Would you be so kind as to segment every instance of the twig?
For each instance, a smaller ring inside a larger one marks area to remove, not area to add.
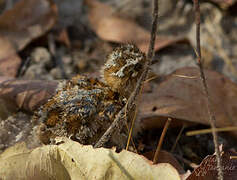
[[[131,150],[137,153],[138,153],[136,146],[132,138],[131,137],[130,141],[132,144],[133,150]],[[132,128],[129,129],[128,125],[126,122],[126,126],[128,133],[131,129]],[[127,145],[125,150],[128,150],[128,147],[130,144],[130,142],[128,146],[128,140],[127,142]]]
[[[202,65],[201,58],[202,58],[201,54],[200,41],[200,11],[199,0],[193,0],[194,4],[195,14],[196,32],[197,54],[197,62],[200,72],[200,77],[202,82],[203,90],[205,94],[207,102],[207,108],[209,116],[209,122],[211,126],[212,130],[213,139],[215,146],[215,150],[217,162],[218,178],[219,180],[223,180],[223,173],[221,164],[220,151],[218,145],[218,139],[217,134],[215,130],[215,125],[216,119],[214,114],[211,110],[211,103],[209,94],[206,80]]]
[[[132,137],[132,133],[134,125],[137,115],[137,111],[138,111],[136,106],[135,111],[135,113],[133,119],[132,118],[132,122],[129,132],[129,134],[126,147],[126,150],[128,150],[130,142]]]
[[[18,73],[17,77],[22,77],[25,73],[30,63],[31,59],[30,57],[27,57],[25,61],[24,60],[23,64],[20,69]]]
[[[127,120],[127,115],[128,113],[127,112],[125,117],[125,113],[126,111],[128,112],[130,111],[132,107],[134,102],[135,102],[136,98],[139,93],[144,81],[145,81],[146,77],[148,73],[152,58],[154,54],[154,46],[156,37],[158,20],[158,0],[154,0],[153,3],[153,19],[151,32],[151,36],[148,53],[147,56],[147,60],[144,67],[144,70],[136,85],[135,89],[129,98],[126,106],[120,111],[111,125],[100,139],[95,145],[94,147],[96,148],[104,146],[105,143],[109,140],[112,135],[116,130],[119,131],[124,125]]]
[[[135,121],[137,117],[138,107],[135,107],[135,111],[134,116],[132,120],[131,126],[129,132],[128,140],[127,142],[126,149],[127,151],[130,143],[131,138],[132,140],[132,132],[134,127]],[[152,77],[152,78],[144,80],[143,84],[141,87],[140,92],[139,90],[138,98],[137,96],[138,101],[140,100],[144,86],[143,86],[144,84],[148,82],[154,78],[155,79],[156,77]]]
[[[171,149],[171,154],[175,149],[177,144],[182,134],[184,129],[186,126],[184,123],[180,131],[179,132],[179,133],[176,139],[174,144]]]
[[[158,156],[164,140],[164,138],[170,123],[172,119],[170,118],[168,118],[163,129],[160,139],[159,138],[159,142],[157,146],[157,147],[153,160],[153,164],[157,164],[158,160]]]
[[[198,130],[190,131],[186,132],[186,136],[192,136],[197,135],[210,133],[212,132],[212,128],[210,129],[206,129]],[[214,131],[216,132],[220,132],[231,131],[235,131],[237,130],[237,126],[234,126],[232,127],[215,128]]]

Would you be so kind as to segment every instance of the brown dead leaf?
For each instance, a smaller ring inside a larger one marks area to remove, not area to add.
[[[33,39],[41,35],[51,28],[55,24],[57,15],[57,9],[55,4],[50,0],[37,0],[39,1],[31,0],[21,0],[11,9],[3,13],[0,17],[0,34],[9,40],[16,49],[17,51],[23,49],[27,43],[28,43]]]
[[[0,75],[4,75],[12,77],[14,77],[17,75],[18,69],[19,68],[21,63],[21,59],[17,54],[14,47],[13,46],[9,40],[4,37],[0,35],[0,48],[1,46],[0,53]]]
[[[0,77],[0,98],[1,104],[3,104],[9,112],[14,112],[18,110],[19,109],[24,110],[30,112],[32,112],[47,101],[54,93],[57,86],[57,82],[56,81],[52,81],[28,80],[23,80],[9,79],[6,77]],[[0,113],[0,117],[5,116],[3,111]]]
[[[216,155],[210,155],[212,156],[207,156],[196,169],[192,172],[190,176],[188,176],[187,180],[216,180],[218,176],[217,174],[216,159]],[[223,175],[225,180],[231,180],[236,179],[237,175],[237,154],[236,152],[228,151],[223,153],[221,156],[222,162]]]
[[[204,124],[209,124],[206,102],[206,98],[204,95],[198,69],[189,67],[191,68],[182,68],[167,76],[163,82],[159,84],[154,84],[154,86],[151,93],[143,93],[140,108],[141,110],[142,122],[144,126],[155,127],[156,123],[160,125],[160,121],[159,117],[167,118],[168,117]],[[221,127],[237,125],[237,85],[222,75],[216,72],[208,70],[205,70],[206,77],[211,100],[211,107],[216,117],[216,123],[217,127]],[[152,124],[148,120],[153,119]]]
[[[126,19],[122,17],[118,14],[114,14],[111,7],[100,2],[95,0],[87,0],[85,1],[89,8],[89,20],[92,28],[100,38],[104,40],[122,43],[126,43],[131,42],[138,46],[141,51],[147,52],[149,44],[150,38],[150,33],[141,27],[131,20]],[[172,37],[158,36],[155,45],[155,50],[158,50],[168,46],[174,43],[182,41],[186,41],[184,37],[175,37],[177,38]]]
[[[166,151],[163,150],[159,152],[158,164],[159,163],[168,163],[175,167],[179,173],[180,174],[184,174],[185,172],[183,168],[180,164],[172,154]],[[143,155],[147,158],[152,161],[154,157],[155,151],[152,151],[148,152],[144,154]]]
[[[64,179],[62,180],[71,179],[113,179],[156,179],[179,180],[180,178],[176,169],[171,165],[167,163],[163,163],[152,165],[152,162],[137,154],[124,150],[118,154],[114,150],[102,148],[94,149],[91,145],[85,146],[66,138],[57,138],[56,140],[59,145],[50,145],[39,147],[35,149],[27,151],[26,147],[22,144],[11,147],[11,150],[4,151],[0,158],[0,176],[6,179],[19,179],[20,177],[23,179]]]
[[[4,12],[0,17],[0,69],[1,75],[12,76],[16,76],[18,69],[20,65],[20,59],[16,53],[21,50],[30,42],[34,39],[40,36],[50,29],[55,24],[57,15],[57,9],[55,4],[53,4],[51,0],[21,0],[11,9]]]

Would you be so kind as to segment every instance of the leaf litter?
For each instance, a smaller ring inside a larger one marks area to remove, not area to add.
[[[36,1],[32,0],[22,0],[15,4],[15,6],[11,9],[6,11],[1,14],[0,19],[0,45],[1,49],[0,54],[0,60],[1,64],[0,68],[1,75],[10,76],[16,77],[18,70],[21,63],[21,60],[17,53],[21,50],[30,42],[34,39],[40,36],[53,27],[56,21],[57,15],[57,9],[55,5],[52,1],[48,0],[40,0]]]
[[[178,127],[188,123],[192,125],[196,124],[207,124],[207,113],[204,105],[202,90],[199,85],[200,83],[198,71],[194,68],[183,68],[175,71],[175,72],[164,76],[158,75],[158,80],[154,80],[149,83],[149,88],[143,93],[138,117],[143,126],[146,131],[152,131],[155,127],[158,128],[164,127],[162,123],[168,117],[173,117],[173,122],[174,127],[177,122]],[[72,50],[73,50],[75,41],[80,44],[79,49],[77,49],[80,53],[84,51],[90,56],[82,56],[84,61],[90,62],[88,57],[93,57],[99,64],[103,64],[103,56],[90,55],[91,49],[98,48],[98,41],[103,41],[107,46],[114,46],[109,42],[123,43],[132,42],[138,46],[141,50],[146,51],[149,41],[149,32],[139,25],[133,20],[125,18],[112,10],[112,7],[93,0],[87,0],[86,2],[89,6],[89,23],[86,25],[96,33],[97,43],[86,45],[84,41],[71,39],[71,31],[67,31]],[[4,109],[8,112],[1,113],[1,118],[6,119],[8,114],[20,110],[31,112],[43,103],[47,101],[54,93],[57,82],[51,82],[28,80],[20,80],[2,76],[1,79],[1,85],[0,98],[3,105],[2,112]],[[7,70],[5,75],[15,77],[17,73],[21,59],[17,52],[22,53],[23,49],[36,38],[45,34],[55,23],[56,13],[55,4],[47,3],[50,1],[41,1],[33,2],[31,3],[43,3],[46,7],[48,14],[51,18],[41,21],[47,23],[46,29],[40,31],[36,31],[32,34],[27,30],[23,33],[20,27],[14,29],[9,25],[10,34],[8,36],[6,29],[8,22],[4,22],[2,31],[4,35],[1,39],[3,49],[10,54],[13,59],[18,58],[16,62],[6,60],[6,66],[0,65],[0,68]],[[212,106],[215,112],[218,127],[234,126],[236,122],[235,117],[235,108],[236,84],[232,82],[224,76],[211,70],[206,70],[207,78],[209,86],[211,92]],[[189,46],[187,39],[192,40],[185,35],[176,35],[172,36],[160,35],[156,44],[156,50],[160,52],[161,56],[165,56],[172,49],[178,48],[178,46],[184,46],[183,42]],[[5,134],[0,134],[1,140],[4,139],[10,143],[2,148],[4,149],[17,142],[18,138],[7,139],[7,133],[15,130],[9,128]],[[61,170],[62,176],[70,177],[70,173],[66,172],[61,162],[55,162],[54,166]],[[170,61],[178,64],[184,55],[170,60]],[[229,1],[218,1],[219,4],[224,3],[231,7],[233,3]],[[16,136],[21,137],[19,129],[24,128],[20,124]],[[224,44],[232,45],[234,42],[226,40]],[[37,174],[41,177],[47,177],[51,172],[48,174]],[[89,47],[90,51],[85,51],[82,46]],[[60,47],[56,51],[65,47],[59,41]],[[222,29],[219,37],[224,39]],[[208,62],[205,66],[214,69]],[[15,39],[11,34],[17,34],[18,38]],[[211,58],[211,64],[215,60],[215,56]],[[228,77],[235,80],[231,73]],[[222,26],[220,21],[215,26]],[[0,158],[4,155],[6,159],[8,158],[4,152]],[[13,119],[12,121],[11,128],[15,124]],[[49,8],[48,4],[52,5],[53,9]],[[31,125],[29,118],[26,122]],[[31,27],[29,22],[29,29],[36,29]],[[66,61],[68,57],[63,54]],[[112,26],[115,31],[110,31]],[[230,57],[230,51],[226,52]],[[3,57],[8,53],[2,53]],[[47,72],[49,67],[45,65]],[[230,136],[236,136],[233,132]],[[212,50],[211,54],[217,53]],[[41,18],[46,16],[40,14]],[[191,62],[192,57],[188,56]],[[139,36],[134,36],[134,34],[139,34]],[[73,68],[74,64],[69,64]],[[28,139],[24,137],[20,140]],[[205,43],[209,45],[210,41]],[[11,136],[14,137],[14,131]],[[18,152],[16,149],[12,152]],[[27,152],[35,150],[26,150]],[[231,65],[235,66],[235,62]],[[9,67],[14,70],[7,69]],[[221,11],[221,16],[224,16]],[[74,60],[69,58],[69,61]],[[154,72],[157,69],[153,68]],[[229,9],[223,8],[227,11]]]
[[[1,177],[5,179],[17,178],[30,179],[63,179],[61,180],[70,179],[148,179],[162,179],[179,180],[180,177],[176,169],[168,163],[161,163],[156,165],[152,165],[152,162],[143,157],[131,152],[123,150],[122,152],[118,153],[111,149],[99,148],[94,150],[92,146],[84,146],[74,141],[64,138],[58,138],[56,142],[60,145],[50,145],[39,147],[33,150],[27,149],[25,143],[16,144],[15,146],[11,147],[1,154],[0,161]]]

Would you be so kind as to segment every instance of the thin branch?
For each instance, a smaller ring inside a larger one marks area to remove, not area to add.
[[[194,4],[195,13],[196,31],[197,58],[197,62],[200,72],[200,77],[202,82],[203,88],[203,90],[205,94],[207,102],[207,108],[209,116],[209,122],[211,126],[212,130],[213,139],[215,146],[215,150],[217,162],[218,178],[219,180],[223,180],[223,173],[221,163],[220,152],[218,142],[217,132],[215,131],[215,127],[216,119],[214,114],[211,109],[211,103],[210,96],[208,90],[206,79],[203,69],[202,63],[201,60],[202,56],[201,56],[200,37],[200,11],[199,0],[193,0]]]
[[[181,130],[179,132],[178,136],[176,138],[175,142],[172,147],[170,152],[173,153],[176,147],[179,140],[180,139],[184,129],[185,129],[186,125],[185,122],[182,126]]]
[[[31,61],[31,58],[29,57],[27,58],[26,58],[18,72],[17,78],[18,77],[22,77],[25,73],[27,69],[28,68]]]
[[[190,131],[186,132],[186,136],[190,136],[199,135],[203,134],[212,133],[212,128],[210,129],[206,129],[198,130]],[[216,128],[215,129],[214,128],[215,132],[226,132],[233,131],[237,131],[237,126],[229,126],[231,127]]]
[[[153,19],[151,32],[151,36],[148,53],[147,56],[147,60],[144,67],[144,70],[136,85],[136,86],[133,92],[129,98],[126,106],[120,111],[111,125],[100,139],[95,145],[94,147],[96,148],[104,146],[104,145],[110,138],[115,131],[119,131],[124,125],[127,120],[127,114],[129,114],[124,112],[129,112],[132,108],[134,103],[147,76],[149,69],[150,64],[154,54],[154,46],[156,38],[157,29],[158,19],[158,0],[154,0],[153,3]]]
[[[135,121],[137,117],[137,111],[138,111],[136,107],[135,109],[135,113],[133,118],[132,121],[131,127],[129,131],[129,134],[126,147],[126,150],[128,150],[130,143],[130,142],[132,138],[132,134]]]
[[[153,159],[153,164],[157,164],[158,160],[159,153],[161,149],[164,139],[166,133],[168,129],[170,123],[172,119],[170,118],[168,118],[163,129],[161,136],[159,140],[159,144],[158,142],[157,148]]]

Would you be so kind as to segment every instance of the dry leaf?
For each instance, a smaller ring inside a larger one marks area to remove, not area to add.
[[[54,93],[57,86],[57,82],[56,81],[52,81],[28,80],[23,80],[9,79],[6,77],[0,77],[0,98],[1,104],[3,104],[6,108],[8,112],[14,112],[18,110],[19,109],[24,110],[30,112],[32,112],[47,101]],[[0,116],[6,116],[3,114],[5,113],[0,111]]]
[[[104,40],[122,43],[126,43],[131,42],[138,46],[141,51],[147,52],[149,44],[150,38],[150,33],[141,27],[131,20],[126,19],[118,15],[113,13],[113,9],[109,6],[95,0],[87,0],[85,1],[89,8],[89,20],[92,28],[100,38]],[[155,51],[165,47],[177,42],[181,41],[185,41],[185,38],[181,37],[170,37],[158,36],[155,45]]]
[[[33,39],[41,35],[51,28],[55,24],[57,15],[57,9],[55,4],[50,0],[37,0],[39,1],[31,0],[21,0],[11,9],[3,13],[0,17],[0,34],[9,40],[16,49],[17,50],[21,50],[28,43]]]
[[[178,173],[174,167],[167,163],[161,163],[153,166],[150,161],[139,155],[125,150],[117,154],[114,150],[102,148],[95,149],[91,146],[85,146],[66,138],[58,138],[57,141],[59,145],[48,145],[31,150],[27,150],[24,145],[19,145],[11,149],[4,152],[0,157],[0,176],[6,179],[17,179],[20,177],[23,179],[64,179],[62,180],[70,179],[74,180],[83,179],[155,179],[179,180],[180,178]]]
[[[216,159],[216,155],[210,155],[212,156],[207,156],[201,163],[192,173],[190,176],[188,176],[187,180],[216,180],[218,176],[217,174]],[[223,175],[225,180],[231,180],[236,179],[237,175],[237,154],[236,152],[228,151],[223,153],[221,156],[222,162]]]
[[[143,93],[140,108],[141,110],[142,122],[144,126],[156,126],[155,123],[160,124],[158,116],[163,118],[170,117],[203,124],[209,124],[209,116],[207,112],[206,98],[204,94],[199,74],[199,70],[197,68],[193,68],[182,68],[167,76],[165,80],[158,85],[154,85],[153,89],[151,93]],[[220,127],[237,125],[237,85],[222,75],[216,72],[208,70],[205,70],[205,74],[207,79],[208,89],[210,94],[211,102],[211,107],[216,117],[216,125]],[[153,124],[149,124],[149,119],[153,119]]]
[[[4,75],[12,77],[14,77],[17,75],[18,69],[19,68],[21,63],[21,59],[17,54],[14,47],[13,46],[8,39],[7,39],[0,35],[0,71],[0,75]]]
[[[12,146],[8,148],[2,153],[0,155],[0,159],[5,159],[12,156],[25,153],[29,153],[30,151],[31,150],[27,149],[27,147],[25,143],[26,142],[20,142],[22,143],[18,143],[13,146]]]
[[[162,150],[159,153],[158,163],[168,163],[175,167],[176,169],[179,173],[180,174],[184,174],[185,172],[183,168],[180,164],[172,154],[166,151]],[[155,151],[149,151],[151,152],[147,152],[143,154],[145,157],[152,161],[154,157]]]
[[[21,50],[30,42],[34,39],[40,36],[53,27],[56,21],[57,13],[57,9],[55,4],[53,4],[51,0],[22,0],[15,4],[15,6],[11,9],[4,12],[0,17],[0,69],[1,75],[16,76],[20,63],[20,59],[16,53]]]

